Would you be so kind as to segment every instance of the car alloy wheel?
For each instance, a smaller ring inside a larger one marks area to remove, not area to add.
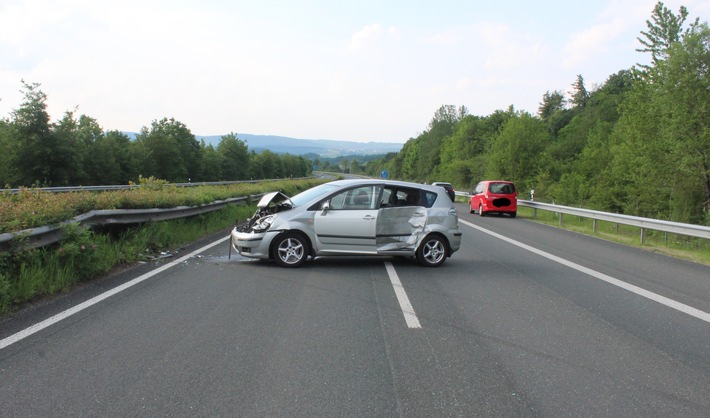
[[[427,237],[418,248],[416,254],[417,259],[423,266],[430,267],[436,267],[442,265],[446,258],[446,248],[445,241],[440,237],[434,234],[433,236]]]
[[[306,261],[309,250],[308,242],[298,233],[289,232],[281,235],[275,239],[274,254],[275,261],[280,265],[286,267],[299,267]]]
[[[481,217],[485,216],[485,215],[482,209],[482,205],[479,205],[478,209],[478,213]]]

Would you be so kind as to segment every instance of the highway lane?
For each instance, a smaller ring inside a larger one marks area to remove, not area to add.
[[[320,259],[296,270],[280,269],[273,264],[226,256],[226,244],[213,247],[53,325],[0,350],[0,410],[3,416],[113,415],[348,416],[707,416],[710,405],[710,324],[484,233],[488,230],[710,313],[710,268],[628,248],[517,219],[472,216],[459,207],[464,231],[463,247],[439,269],[425,269],[407,259]],[[0,340],[45,317],[74,300],[38,308],[0,324]],[[409,328],[386,268],[387,261],[394,268],[422,328]],[[79,298],[90,298],[91,289],[83,289]],[[94,293],[111,287],[104,282]],[[142,266],[136,276],[152,266]]]

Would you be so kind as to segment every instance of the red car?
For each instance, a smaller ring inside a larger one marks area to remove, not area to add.
[[[517,212],[517,192],[514,183],[509,181],[491,180],[486,181],[481,181],[472,192],[469,203],[470,213],[477,212],[480,216],[484,216],[490,213],[504,213],[516,218]]]

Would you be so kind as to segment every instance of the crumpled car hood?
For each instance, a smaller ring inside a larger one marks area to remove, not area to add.
[[[290,199],[287,195],[284,194],[279,191],[274,191],[276,192],[271,192],[266,194],[262,197],[257,205],[258,208],[264,208],[268,206],[268,205],[272,203],[276,204],[284,202]]]

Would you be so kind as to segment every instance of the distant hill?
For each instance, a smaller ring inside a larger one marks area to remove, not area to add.
[[[385,154],[391,152],[399,152],[404,144],[396,143],[370,142],[361,142],[319,139],[314,140],[268,135],[239,134],[236,136],[241,140],[245,141],[249,149],[258,152],[265,150],[277,153],[288,153],[294,155],[315,154],[327,157],[335,157],[345,155],[364,155]],[[197,136],[197,140],[204,140],[206,144],[218,145],[222,135],[217,136]]]
[[[296,155],[314,154],[324,157],[335,157],[351,155],[378,155],[401,151],[403,144],[398,143],[374,142],[362,142],[320,139],[302,139],[280,136],[244,134],[240,133],[236,136],[241,140],[246,142],[248,149],[259,153],[266,150],[276,153],[285,153]],[[204,140],[205,144],[217,147],[222,135],[204,136],[195,135],[198,141]],[[131,139],[135,139],[136,133],[125,132]]]

